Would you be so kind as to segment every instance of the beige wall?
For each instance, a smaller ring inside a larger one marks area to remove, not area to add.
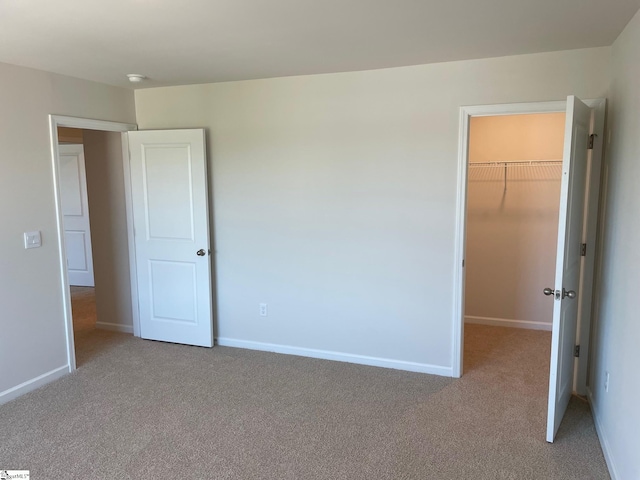
[[[122,161],[122,142],[120,133],[85,130],[84,135],[84,145],[91,230],[94,264],[94,272],[96,292],[97,324],[98,328],[113,328],[133,332],[129,259],[124,185],[124,173]]]
[[[561,173],[561,166],[507,167],[507,190],[504,189],[504,168],[478,166],[469,168],[467,224],[465,312],[468,321],[500,325],[551,329],[553,302],[542,296],[542,290],[554,283]],[[557,160],[562,158],[565,114],[551,114],[477,117],[471,118],[469,156],[471,162],[508,162],[534,160]]]
[[[573,93],[585,99],[607,96],[609,48],[592,49],[428,65],[383,70],[136,90],[136,112],[140,128],[207,127],[216,254],[218,336],[261,348],[276,344],[304,354],[318,350],[338,353],[336,358],[375,357],[379,363],[450,375],[452,363],[453,287],[459,111],[461,105],[560,100]],[[269,318],[258,316],[258,303],[269,303]]]
[[[65,328],[61,298],[61,281],[53,190],[51,152],[48,114],[55,114],[118,121],[135,122],[133,93],[128,90],[0,63],[0,203],[2,223],[0,230],[0,329],[3,348],[0,348],[0,402],[8,398],[13,388],[59,369],[63,370],[67,363]],[[23,244],[23,231],[40,230],[42,234],[42,248],[25,250]]]
[[[515,115],[476,117],[471,118],[469,157],[470,162],[498,162],[544,160],[557,160],[562,158],[565,116],[564,112],[547,114]]]
[[[596,321],[593,326],[592,365],[589,386],[593,396],[592,407],[610,469],[617,479],[640,479],[640,410],[637,405],[640,394],[640,374],[638,370],[638,342],[640,338],[640,322],[637,317],[640,310],[640,188],[640,13],[638,13],[613,45],[613,62],[608,128],[610,132],[610,143],[604,166],[604,203],[602,223],[600,279],[597,283]],[[605,392],[606,372],[610,373],[608,392]]]

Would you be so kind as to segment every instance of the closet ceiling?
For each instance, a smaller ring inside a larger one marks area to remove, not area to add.
[[[125,77],[126,73],[142,73],[150,78],[137,87],[215,82],[306,74],[360,70],[610,45],[640,6],[639,0],[237,0],[3,0],[0,4],[0,61],[117,85],[130,86]]]

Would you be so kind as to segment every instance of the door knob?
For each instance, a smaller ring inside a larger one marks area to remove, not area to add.
[[[572,290],[570,290],[568,291],[563,288],[562,294],[562,298],[568,297],[568,298],[572,299],[576,298],[576,292]]]
[[[206,252],[204,249],[201,249],[196,252],[196,254],[199,256],[205,256]]]
[[[550,288],[547,287],[546,289],[545,287],[543,291],[544,295],[549,296],[554,295],[554,290]]]

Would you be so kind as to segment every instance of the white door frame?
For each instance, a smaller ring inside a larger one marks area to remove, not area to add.
[[[470,121],[472,117],[565,112],[567,101],[559,101],[470,106],[460,107],[459,147],[456,207],[456,221],[454,267],[454,285],[452,367],[453,376],[457,378],[462,377],[464,334],[464,294],[465,272],[464,265],[466,242],[468,158]],[[585,221],[585,237],[587,245],[587,254],[584,258],[579,313],[578,341],[581,347],[574,384],[575,391],[586,395],[587,370],[589,354],[589,335],[591,319],[593,283],[600,177],[602,163],[606,99],[583,100],[595,112],[592,128],[596,136],[593,149],[586,203],[587,207],[587,217]]]
[[[125,196],[127,223],[127,230],[129,241],[129,264],[135,266],[135,250],[133,246],[133,231],[128,144],[126,132],[138,129],[137,125],[131,124],[57,115],[49,115],[51,150],[55,207],[56,215],[56,227],[58,240],[61,281],[61,294],[66,331],[67,345],[68,368],[70,373],[76,369],[76,364],[70,289],[68,282],[67,264],[60,187],[60,177],[58,143],[58,127],[64,127],[122,133],[122,147],[125,184]],[[139,322],[137,305],[136,276],[135,268],[131,268],[131,279],[134,335],[139,336]]]

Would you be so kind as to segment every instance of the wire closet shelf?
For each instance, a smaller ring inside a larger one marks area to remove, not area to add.
[[[470,168],[494,168],[517,167],[545,166],[560,165],[563,163],[562,159],[555,160],[537,160],[515,161],[504,161],[482,162],[470,162],[469,165]]]
[[[508,169],[516,167],[547,167],[562,166],[563,162],[562,159],[553,159],[551,160],[541,160],[511,161],[476,162],[469,162],[469,168],[470,172],[477,169],[496,168],[503,169],[504,175],[503,174],[504,192],[506,195],[508,180]]]

